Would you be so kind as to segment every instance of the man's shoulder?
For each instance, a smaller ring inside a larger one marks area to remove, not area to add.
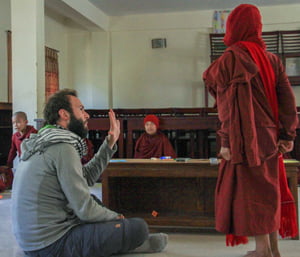
[[[60,142],[62,143],[57,143],[49,145],[45,148],[43,152],[47,158],[49,158],[53,160],[72,161],[73,161],[76,159],[80,159],[79,155],[77,151],[73,145],[65,142]]]
[[[70,143],[66,142],[56,142],[58,143],[51,144],[46,148],[50,149],[52,151],[62,152],[67,151],[67,152],[71,152],[75,151],[76,152],[75,146]]]

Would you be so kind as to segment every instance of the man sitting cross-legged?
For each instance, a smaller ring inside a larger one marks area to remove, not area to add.
[[[167,235],[161,233],[149,234],[147,225],[143,219],[137,218],[125,219],[123,215],[115,212],[98,203],[90,194],[89,187],[95,183],[107,165],[110,159],[116,150],[116,145],[120,132],[120,124],[112,110],[109,113],[111,127],[107,137],[93,159],[82,167],[81,158],[85,153],[86,148],[84,139],[87,133],[87,121],[89,116],[85,111],[81,102],[77,97],[76,91],[65,89],[54,94],[47,103],[44,110],[44,118],[47,125],[36,134],[23,142],[21,160],[17,170],[13,185],[12,205],[13,230],[19,244],[28,256],[53,256],[57,257],[110,256],[117,253],[136,252],[155,252],[162,251],[167,243]]]

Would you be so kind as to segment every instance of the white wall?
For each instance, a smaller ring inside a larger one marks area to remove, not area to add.
[[[178,107],[195,107],[204,106],[204,87],[200,86],[202,72],[209,61],[209,40],[208,35],[210,31],[213,11],[203,11],[201,12],[192,12],[150,15],[137,15],[122,17],[113,17],[111,23],[113,56],[112,60],[113,66],[112,74],[113,106],[116,108],[143,108]],[[154,38],[166,38],[167,42],[167,48],[156,49],[152,49],[150,41]]]
[[[204,105],[202,73],[209,64],[209,46],[208,35],[211,30],[212,11],[177,13],[150,15],[136,15],[110,18],[110,32],[88,32],[48,10],[45,17],[45,45],[59,50],[60,86],[77,89],[86,108],[107,108],[111,106],[117,108],[167,107],[171,106],[182,107],[198,107]],[[260,8],[263,17],[264,31],[300,29],[300,4]],[[10,1],[0,0],[0,101],[7,101],[6,30],[11,29],[10,18]],[[167,49],[151,49],[151,39],[161,37],[167,38]],[[300,87],[294,87],[298,105],[300,105]],[[110,60],[109,44],[109,33],[111,33],[112,58]],[[45,85],[37,85],[42,88]],[[110,71],[110,61],[112,68]]]
[[[112,81],[113,89],[113,106],[116,108],[132,108],[177,107],[184,107],[203,106],[202,96],[204,90],[198,85],[201,78],[201,72],[205,67],[209,54],[207,32],[196,30],[178,30],[156,31],[135,31],[113,32],[112,39],[113,59],[112,57],[113,77]],[[150,41],[154,38],[167,38],[167,48],[152,49]]]
[[[7,30],[11,30],[10,13],[10,1],[6,0],[0,0],[0,53],[0,102],[7,102],[8,100],[7,76],[7,41],[6,32]]]
[[[66,20],[62,17],[49,10],[46,10],[45,15],[45,46],[55,49],[59,51],[58,55],[59,65],[59,82],[60,88],[73,88],[69,81],[68,56],[69,51],[68,50],[68,38],[69,28],[65,24]]]
[[[110,18],[110,32],[89,32],[50,12],[46,12],[45,21],[45,45],[59,50],[60,82],[61,87],[76,88],[86,108],[127,108],[168,107],[172,106],[181,107],[199,107],[204,106],[204,88],[202,80],[202,73],[209,65],[209,40],[208,35],[211,29],[213,10],[208,11],[149,15],[138,15]],[[264,19],[264,31],[300,29],[300,4],[296,5],[260,8]],[[162,37],[167,39],[167,49],[151,49],[151,39]],[[297,98],[297,104],[300,105],[300,87],[294,87]],[[111,45],[112,51],[110,60],[109,35],[111,35]],[[112,68],[110,71],[110,61]]]
[[[108,108],[109,104],[108,69],[108,55],[107,48],[108,44],[107,39],[108,32],[91,32],[84,29],[80,26],[61,16],[56,14],[47,8],[45,15],[45,42],[46,46],[53,48],[59,51],[59,78],[60,88],[72,88],[77,90],[83,103],[87,109],[90,108]]]
[[[202,80],[202,74],[209,65],[209,35],[211,28],[213,11],[195,12],[151,15],[135,15],[123,17],[113,17],[111,21],[113,57],[112,83],[113,95],[113,106],[120,108],[163,107],[204,107],[204,86]],[[286,6],[264,7],[260,8],[263,17],[264,31],[300,29],[300,4]],[[151,39],[160,37],[167,38],[167,49],[151,49]],[[298,105],[300,105],[300,87],[294,87]],[[210,97],[210,107],[214,103]]]
[[[68,35],[69,63],[70,84],[76,89],[86,109],[97,108],[108,108],[109,102],[108,74],[107,55],[108,57],[107,48],[107,33],[102,32],[100,33],[86,32],[84,33],[73,33]]]
[[[90,109],[95,108],[107,109],[111,106],[110,97],[110,83],[109,50],[109,33],[105,32],[93,32],[90,37],[91,41],[90,43],[91,49],[89,53],[90,67],[90,78],[91,76],[90,93],[89,98],[84,99],[85,101],[85,107]],[[86,94],[88,90],[84,89]]]

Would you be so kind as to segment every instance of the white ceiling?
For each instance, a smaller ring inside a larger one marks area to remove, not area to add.
[[[257,5],[258,7],[276,5],[299,4],[300,0],[234,0],[87,0],[100,9],[106,14],[110,16],[121,16],[137,14],[155,13],[178,12],[186,11],[209,10],[213,10],[232,9],[239,4],[244,3],[249,3]]]

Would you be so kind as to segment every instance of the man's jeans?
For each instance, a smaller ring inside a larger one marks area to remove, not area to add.
[[[122,219],[114,221],[100,223],[82,224],[75,227],[70,230],[61,238],[49,246],[45,248],[36,251],[24,252],[31,257],[105,257],[120,253],[125,253],[141,245],[148,237],[149,233],[147,224],[143,219],[137,218],[131,218],[127,219]]]

